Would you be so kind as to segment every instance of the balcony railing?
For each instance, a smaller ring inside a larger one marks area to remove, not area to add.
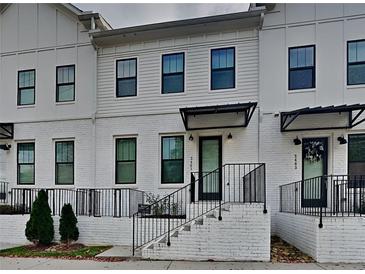
[[[325,175],[291,183],[280,186],[280,212],[317,216],[321,217],[320,226],[322,223],[322,217],[342,216],[347,217],[365,216],[365,175]]]

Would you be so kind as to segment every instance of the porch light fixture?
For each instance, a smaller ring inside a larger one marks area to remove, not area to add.
[[[295,145],[300,145],[302,143],[300,139],[299,140],[298,135],[293,141]]]
[[[0,144],[0,149],[8,151],[6,150],[10,150],[11,146],[12,145],[6,144],[2,144],[1,146]]]
[[[343,137],[345,136],[341,136],[336,139],[339,141],[340,145],[347,144],[347,140]]]
[[[231,133],[229,133],[227,137],[230,141],[233,137]]]
[[[189,139],[189,141],[193,141],[194,139],[192,135],[193,134],[190,134]]]

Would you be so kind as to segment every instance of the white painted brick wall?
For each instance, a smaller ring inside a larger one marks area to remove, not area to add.
[[[300,215],[296,215],[288,213],[277,213],[277,234],[284,240],[311,256],[319,262],[343,262],[348,263],[361,262],[365,262],[365,217],[323,217],[323,228],[318,227],[319,221],[319,217]]]
[[[215,218],[210,218],[204,217],[202,225],[192,224],[190,231],[179,231],[178,237],[171,237],[171,246],[169,247],[164,243],[155,243],[153,249],[146,247],[141,251],[144,258],[159,259],[198,260],[217,260],[232,261],[236,260],[255,261],[270,261],[270,214],[263,214],[263,206],[259,204],[250,204],[234,205],[230,204],[229,211],[222,211],[222,222]]]
[[[97,187],[115,187],[115,137],[135,136],[137,140],[137,185],[129,185],[129,187],[137,187],[140,190],[162,194],[167,193],[171,193],[173,189],[181,188],[183,185],[179,184],[171,185],[161,185],[161,135],[185,135],[185,155],[184,170],[185,184],[190,183],[190,171],[198,171],[199,136],[205,136],[222,135],[222,151],[223,163],[233,163],[258,162],[258,137],[257,132],[258,118],[257,113],[252,117],[249,127],[244,128],[208,130],[186,132],[181,118],[180,114],[151,115],[98,119],[96,121],[96,183]],[[234,137],[230,140],[226,139],[230,132]],[[194,141],[189,141],[190,133],[194,136]],[[120,187],[128,187],[126,184]]]
[[[15,124],[14,133],[14,141],[11,142],[12,147],[10,151],[5,154],[5,158],[7,162],[7,169],[6,180],[11,183],[9,187],[16,187],[17,175],[16,166],[17,168],[17,142],[28,141],[35,141],[35,187],[46,187],[50,188],[55,187],[55,140],[60,139],[74,139],[75,149],[74,161],[75,165],[75,186],[62,186],[65,187],[93,187],[94,183],[94,177],[93,126],[91,118],[84,120],[75,120],[51,122],[27,123]]]
[[[78,242],[85,244],[103,245],[101,244],[110,245],[132,245],[132,219],[128,218],[120,218],[106,217],[100,218],[96,217],[78,216],[78,224],[77,224],[80,233]],[[29,219],[30,215],[0,215],[0,242],[19,244],[24,244],[29,243],[25,236],[25,229],[26,223]],[[59,234],[59,217],[54,217],[55,236],[55,240],[58,241],[60,237]]]

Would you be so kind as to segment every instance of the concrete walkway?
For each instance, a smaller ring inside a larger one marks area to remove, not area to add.
[[[26,270],[32,269],[37,270],[84,270],[123,269],[165,270],[169,269],[178,270],[212,270],[216,269],[225,270],[229,270],[233,269],[242,270],[244,269],[249,270],[285,269],[308,270],[334,269],[341,270],[345,269],[356,270],[365,270],[365,263],[357,264],[321,264],[317,263],[299,264],[266,263],[264,262],[200,262],[178,261],[158,261],[136,260],[129,260],[121,262],[101,262],[93,261],[48,259],[38,258],[0,258],[0,270],[15,270],[19,269]]]

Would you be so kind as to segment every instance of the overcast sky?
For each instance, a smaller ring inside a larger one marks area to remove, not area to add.
[[[183,19],[228,13],[247,11],[249,5],[248,3],[238,4],[209,4],[205,3],[197,4],[156,4],[129,4],[125,3],[117,4],[98,4],[95,3],[91,4],[73,4],[75,5],[84,11],[92,11],[101,13],[106,20],[111,24],[113,28],[117,28],[147,24],[168,21]]]

